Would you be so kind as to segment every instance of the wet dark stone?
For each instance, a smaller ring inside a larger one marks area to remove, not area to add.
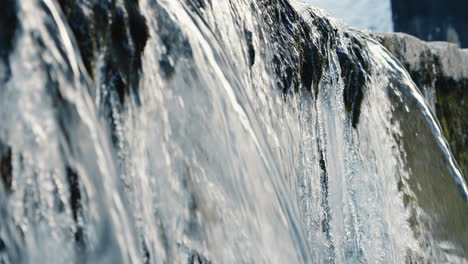
[[[12,165],[12,150],[11,148],[0,141],[0,178],[2,181],[4,187],[7,191],[11,192],[12,190],[12,185],[13,181],[12,174],[13,170]]]
[[[0,71],[0,84],[7,81],[9,78],[10,72],[9,61],[9,57],[14,48],[15,35],[19,27],[19,23],[17,15],[17,5],[16,0],[2,0],[0,3],[0,8],[1,12],[0,19],[0,63],[4,63],[6,71],[4,77]]]
[[[76,170],[72,169],[71,167],[67,167],[66,170],[67,180],[69,185],[70,197],[70,202],[72,210],[73,217],[76,222],[78,219],[78,211],[81,210],[81,193],[79,183],[79,178],[77,173]]]
[[[6,59],[8,57],[14,46],[14,37],[17,30],[19,26],[19,22],[17,16],[17,5],[16,0],[2,0],[0,3],[0,10],[2,10],[2,14],[0,17],[0,55],[2,59]]]
[[[196,251],[194,250],[192,250],[189,256],[188,263],[189,264],[212,264],[212,262],[207,260],[207,258]]]
[[[392,0],[392,8],[394,27],[394,32],[404,32],[415,36],[424,40],[433,41],[443,41],[460,42],[462,47],[468,47],[468,18],[467,14],[468,6],[468,1],[464,0],[427,0],[423,2],[419,0]]]
[[[124,11],[120,8],[116,8],[116,9],[112,17],[112,21],[110,29],[111,38],[112,42],[110,46],[111,50],[111,54],[108,54],[110,60],[114,62],[113,64],[117,66],[116,68],[120,69],[124,72],[128,72],[131,63],[130,63],[132,51],[130,40],[127,35],[126,28],[126,23],[124,15]]]
[[[128,35],[126,30],[124,30],[127,26],[127,19],[123,10],[117,7],[113,15],[110,30],[111,37],[110,50],[106,57],[107,63],[107,74],[114,77],[107,79],[115,82],[109,83],[118,96],[120,103],[124,104],[126,99],[130,94],[137,95],[138,83],[140,73],[141,61],[141,52],[147,42],[144,36],[145,29],[139,29],[135,21],[134,24],[133,34],[138,38],[143,38],[142,43],[135,43],[132,38]],[[142,22],[141,20],[135,18],[134,20],[137,21]],[[140,98],[136,96],[135,99]]]
[[[327,168],[323,150],[321,149],[321,145],[317,143],[317,147],[319,152],[319,164],[322,171],[320,174],[321,199],[321,203],[323,210],[322,215],[323,213],[323,219],[321,223],[322,232],[326,239],[329,246],[329,252],[330,256],[334,256],[335,252],[334,245],[332,240],[330,227],[330,223],[332,219],[330,206],[329,203],[329,181]]]
[[[253,45],[252,32],[247,30],[245,30],[245,36],[247,43],[249,59],[249,66],[251,67],[254,65],[255,61],[255,49]]]
[[[139,60],[136,66],[141,67],[141,56],[144,49],[149,38],[149,31],[147,26],[145,17],[141,14],[138,5],[138,1],[132,0],[126,0],[125,4],[128,14],[128,22],[130,30],[130,34],[135,48],[135,59]]]
[[[131,52],[130,44],[124,29],[125,27],[123,15],[123,11],[119,8],[114,15],[111,27],[111,38],[113,41],[111,48],[111,52],[108,53],[106,57],[107,64],[106,65],[106,78],[105,83],[117,94],[121,104],[125,104],[125,99],[129,94],[130,90],[129,83],[129,76],[131,68],[131,59],[129,55]]]
[[[146,24],[146,19],[142,14],[137,0],[126,0],[122,1],[106,0],[91,1],[77,0],[58,0],[76,40],[87,71],[96,83],[102,83],[105,90],[99,89],[101,115],[107,117],[109,128],[114,146],[118,147],[119,139],[116,131],[119,120],[114,120],[115,111],[121,111],[130,100],[136,105],[140,105],[139,85],[142,69],[142,56],[149,37],[149,30]],[[96,68],[96,57],[103,57],[102,67]],[[95,75],[98,70],[102,80],[94,80]],[[65,135],[69,132],[64,126]],[[85,13],[84,8],[89,8]]]
[[[311,34],[309,26],[296,12],[287,1],[274,1],[273,3],[264,5],[263,8],[268,11],[265,20],[271,21],[270,30],[272,31],[266,34],[271,37],[277,49],[274,53],[275,54],[272,60],[273,69],[277,78],[277,85],[281,91],[285,94],[298,92],[301,87],[311,90],[312,83],[318,84],[319,78],[321,71],[320,58],[316,58],[317,53],[314,53],[314,44],[311,40]],[[296,47],[299,53],[295,52]]]
[[[91,27],[92,31],[91,37],[95,39],[94,41],[96,44],[94,52],[98,52],[107,46],[109,41],[108,36],[108,32],[110,25],[112,21],[112,14],[115,9],[115,1],[114,3],[109,0],[99,0],[95,1],[91,8],[92,12],[92,18],[90,19],[92,23]]]
[[[77,0],[58,0],[58,2],[68,19],[70,27],[76,39],[81,53],[83,62],[88,72],[92,77],[93,73],[93,69],[94,51],[96,45],[95,40],[93,37],[92,21],[85,15],[81,7],[76,4]]]
[[[208,5],[211,5],[211,0],[186,0],[186,1],[190,8],[191,6],[192,11],[194,11],[198,13],[200,9],[206,9]]]
[[[82,248],[84,245],[84,231],[82,227],[78,223],[80,213],[82,209],[82,200],[80,187],[79,176],[76,170],[71,167],[66,167],[66,174],[69,188],[70,196],[70,203],[72,211],[73,218],[75,222],[76,226],[76,230],[74,236],[75,236],[75,240]]]
[[[319,154],[320,158],[319,162],[320,168],[321,168],[323,172],[327,173],[326,164],[324,159],[323,152],[321,149],[319,152],[320,156]]]
[[[324,62],[324,58],[321,54],[319,50],[315,45],[311,45],[312,41],[310,38],[310,33],[308,27],[305,27],[304,37],[305,41],[303,46],[303,50],[301,74],[301,80],[304,87],[309,91],[315,90],[316,97],[319,89],[318,85],[321,78],[323,74]]]
[[[291,89],[291,87],[293,87],[293,91],[297,91],[299,87],[300,86],[296,83],[296,79],[294,75],[297,71],[298,70],[294,68],[288,64],[285,65],[284,60],[286,59],[280,55],[275,55],[273,59],[273,63],[275,66],[277,76],[278,74],[277,84],[278,86],[284,94],[287,94]],[[284,69],[282,69],[282,66],[284,66]]]
[[[0,239],[0,252],[2,252],[6,250],[6,248],[7,248],[5,243],[1,237]]]
[[[151,261],[151,255],[148,248],[147,244],[143,241],[142,245],[143,255],[143,263],[145,264],[149,264]]]
[[[104,66],[102,70],[105,76],[118,76],[122,81],[116,82],[119,86],[106,85],[109,89],[116,93],[121,104],[126,103],[126,98],[131,94],[138,104],[139,102],[138,83],[139,83],[141,68],[141,57],[149,37],[149,31],[147,26],[145,17],[140,12],[138,1],[130,0],[125,0],[124,5],[120,5],[114,1],[97,1],[91,7],[91,14],[85,14],[82,8],[83,4],[81,1],[69,0],[59,0],[59,3],[66,17],[78,44],[86,68],[90,76],[93,77],[95,70],[95,58],[101,52],[105,52]],[[104,98],[105,101],[110,98]]]
[[[274,72],[276,76],[277,85],[284,94],[296,93],[303,89],[314,94],[316,99],[319,92],[319,85],[324,72],[328,71],[328,59],[329,50],[336,46],[336,39],[337,31],[327,19],[318,16],[311,11],[307,14],[312,18],[305,21],[302,15],[297,13],[295,9],[291,7],[288,1],[277,0],[275,1],[265,1],[264,5],[262,9],[267,10],[265,18],[266,22],[271,24],[266,33],[274,47],[272,63]]]
[[[344,101],[347,112],[350,113],[352,125],[355,129],[359,121],[361,104],[364,98],[364,91],[368,77],[367,73],[369,66],[362,53],[363,51],[363,47],[360,41],[354,38],[351,44],[345,50],[337,49],[337,53],[341,70],[341,76],[344,82]]]

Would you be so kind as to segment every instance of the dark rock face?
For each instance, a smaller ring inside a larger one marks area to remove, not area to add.
[[[110,0],[101,1],[91,0],[58,0],[76,40],[85,66],[91,79],[99,70],[103,78],[102,82],[107,88],[107,93],[101,95],[102,112],[109,117],[111,131],[115,131],[118,120],[114,120],[113,111],[121,109],[130,98],[138,105],[139,101],[138,85],[141,71],[141,57],[149,37],[146,21],[140,10],[138,1],[125,0],[121,2]],[[336,42],[337,31],[328,20],[311,12],[309,14],[313,19],[312,25],[305,21],[294,9],[288,1],[262,1],[264,21],[271,25],[271,31],[266,33],[278,49],[272,63],[276,74],[278,87],[286,94],[304,89],[317,95],[319,91],[319,83],[325,70],[326,72],[329,49],[335,49],[339,53]],[[362,88],[366,78],[366,63],[359,49],[363,48],[358,39],[354,37],[351,46],[342,48],[342,53],[351,52],[353,57],[346,58],[340,55],[340,62],[346,83],[344,100],[354,127],[358,124],[361,103],[364,94]],[[174,65],[179,59],[192,57],[192,51],[189,42],[162,7],[161,9],[156,1],[155,5],[158,36],[166,48],[166,53],[159,62],[164,78],[170,78],[175,73]],[[249,65],[251,68],[255,62],[256,51],[252,43],[252,32],[245,30],[245,39],[248,47]],[[201,10],[210,7],[211,1],[187,1],[193,12],[203,17]],[[105,58],[100,69],[96,68],[98,56]],[[320,35],[316,39],[312,38],[314,30]],[[114,138],[116,146],[118,139]]]
[[[137,89],[141,64],[141,55],[146,45],[146,42],[149,37],[146,22],[139,9],[138,1],[126,0],[123,4],[119,4],[114,1],[81,1],[59,0],[59,3],[67,19],[77,41],[85,66],[89,74],[93,78],[96,70],[102,70],[109,88],[115,92],[120,102],[124,103],[125,99],[130,93],[137,95],[136,89]],[[103,69],[95,69],[96,59],[100,53],[104,55],[104,65]],[[90,10],[85,11],[88,6]]]
[[[330,50],[336,52],[341,70],[341,76],[345,83],[343,100],[352,126],[356,128],[359,121],[361,103],[364,98],[365,83],[368,81],[369,67],[367,48],[365,44],[367,40],[361,36],[352,36],[346,33],[341,37],[337,29],[326,19],[312,12],[307,13],[310,18],[311,24],[297,13],[287,1],[278,1],[274,4],[269,3],[264,6],[269,14],[274,14],[273,19],[264,19],[272,22],[271,27],[272,31],[268,33],[277,48],[272,62],[277,78],[277,84],[284,94],[293,93],[303,90],[310,92],[316,97],[320,91],[320,83],[325,71],[329,71]],[[349,44],[343,44],[338,41],[342,37],[350,40]]]
[[[464,0],[428,0],[424,1],[414,0],[392,0],[392,7],[394,26],[395,32],[405,32],[425,40],[432,41],[447,41],[460,43],[462,47],[468,47],[468,29],[466,26],[468,23],[468,16],[465,14],[468,9],[468,1]]]
[[[4,188],[8,191],[12,191],[12,180],[13,182],[12,175],[12,162],[11,164],[12,158],[12,150],[11,148],[0,141],[0,180],[3,185]]]
[[[138,85],[141,71],[141,57],[149,37],[146,21],[140,10],[138,1],[128,0],[120,2],[109,0],[99,1],[78,0],[58,0],[63,12],[75,37],[86,68],[90,77],[94,79],[97,73],[103,76],[103,80],[94,80],[97,84],[102,81],[106,88],[101,95],[101,108],[104,115],[109,117],[108,125],[113,134],[114,145],[118,144],[115,134],[117,122],[114,118],[113,111],[121,109],[130,98],[139,105]],[[103,58],[100,69],[96,68],[99,56]]]
[[[84,234],[83,227],[79,223],[79,218],[81,213],[82,207],[82,200],[80,188],[79,176],[76,170],[72,169],[71,167],[67,167],[66,170],[67,179],[69,186],[70,198],[69,196],[72,212],[73,218],[76,224],[75,239],[78,245],[82,249],[84,246]]]
[[[9,56],[12,51],[14,47],[14,40],[16,32],[19,26],[19,22],[17,16],[17,5],[15,0],[5,0],[0,2],[0,10],[2,10],[2,14],[0,17],[0,63],[4,63],[4,67],[0,66],[0,86],[8,80],[10,74],[9,61]]]
[[[194,250],[189,254],[188,264],[210,264],[213,263],[205,258],[207,257],[205,257],[196,251]]]
[[[319,27],[317,33],[321,35],[316,44],[312,37],[313,27],[302,18],[287,1],[275,1],[272,3],[264,0],[264,9],[265,21],[271,25],[271,30],[268,34],[277,48],[272,62],[277,78],[277,85],[284,93],[297,92],[301,88],[318,93],[319,82],[324,70],[328,48],[333,44],[335,32],[330,22],[312,13],[314,26]]]
[[[412,78],[428,101],[430,102],[441,124],[445,137],[449,143],[452,151],[460,166],[465,176],[465,180],[468,180],[468,81],[468,52],[457,48],[456,45],[445,42],[425,42],[411,36],[404,34],[391,34],[380,34],[376,37],[402,64],[408,71]]]
[[[346,109],[351,115],[351,121],[354,128],[357,126],[359,119],[360,111],[360,107],[364,98],[364,92],[363,90],[367,82],[368,72],[370,68],[369,64],[366,60],[363,52],[366,52],[364,45],[360,40],[354,37],[351,37],[351,42],[346,47],[341,50],[337,50],[337,53],[340,65],[342,77],[345,83],[344,94],[344,100]]]

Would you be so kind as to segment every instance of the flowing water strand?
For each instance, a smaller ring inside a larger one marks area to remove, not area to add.
[[[21,26],[11,58],[11,78],[0,91],[0,155],[5,142],[12,150],[13,187],[0,195],[0,237],[7,245],[5,250],[0,249],[0,263],[301,263],[343,263],[466,262],[466,223],[468,214],[466,185],[429,105],[401,65],[381,46],[362,32],[351,30],[303,3],[281,1],[266,2],[245,0],[215,1],[142,0],[138,2],[150,36],[142,54],[140,80],[123,102],[106,76],[106,56],[98,53],[93,59],[93,72],[88,76],[76,42],[58,5],[54,0],[21,1],[18,7]],[[294,75],[288,69],[301,69],[293,59],[304,55],[302,45],[318,48],[322,75],[308,87],[293,87]],[[349,84],[347,58],[362,71],[362,77]],[[84,0],[80,4],[86,14],[95,1]],[[280,86],[279,81],[284,75],[293,88]],[[356,93],[349,107],[350,88]],[[116,7],[124,6],[124,1],[114,1]],[[264,7],[278,8],[275,14]],[[287,21],[288,12],[296,21]],[[308,28],[295,35],[305,24]],[[100,52],[113,48],[104,46]]]

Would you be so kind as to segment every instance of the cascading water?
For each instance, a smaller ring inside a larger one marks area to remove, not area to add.
[[[207,0],[76,1],[73,11],[67,9],[73,1],[40,0],[20,1],[8,0],[17,16],[18,26],[10,54],[2,63],[0,83],[0,162],[3,190],[0,194],[0,263],[384,263],[467,262],[468,228],[467,187],[431,110],[405,70],[383,47],[364,33],[353,31],[325,17],[317,10],[295,1]],[[96,40],[79,37],[90,28],[96,32]],[[128,35],[134,40],[120,45]],[[139,43],[138,36],[148,36]],[[99,33],[100,27],[110,29]]]

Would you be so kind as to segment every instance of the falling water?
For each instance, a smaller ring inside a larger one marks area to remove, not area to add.
[[[0,193],[0,263],[342,263],[467,262],[468,213],[466,184],[430,108],[409,75],[385,49],[363,33],[351,30],[300,2],[237,0],[226,1],[140,0],[139,7],[147,25],[149,38],[142,54],[138,80],[122,101],[105,72],[107,60],[102,50],[88,58],[83,57],[61,6],[54,0],[17,1],[19,28],[9,62],[9,77],[0,85],[0,153],[2,172],[11,171]],[[289,70],[300,68],[295,60],[303,51],[295,34],[302,24],[311,30],[304,33],[306,45],[318,47],[322,60],[319,68],[302,67],[302,77],[319,76],[303,83]],[[363,72],[356,78],[346,78],[348,58]],[[83,14],[90,16],[95,0],[80,0]],[[84,59],[93,61],[91,73],[85,66]],[[125,55],[115,52],[115,60],[125,60]],[[117,6],[124,6],[123,1],[110,1]],[[349,94],[349,85],[360,90]],[[324,34],[324,24],[330,33]]]

